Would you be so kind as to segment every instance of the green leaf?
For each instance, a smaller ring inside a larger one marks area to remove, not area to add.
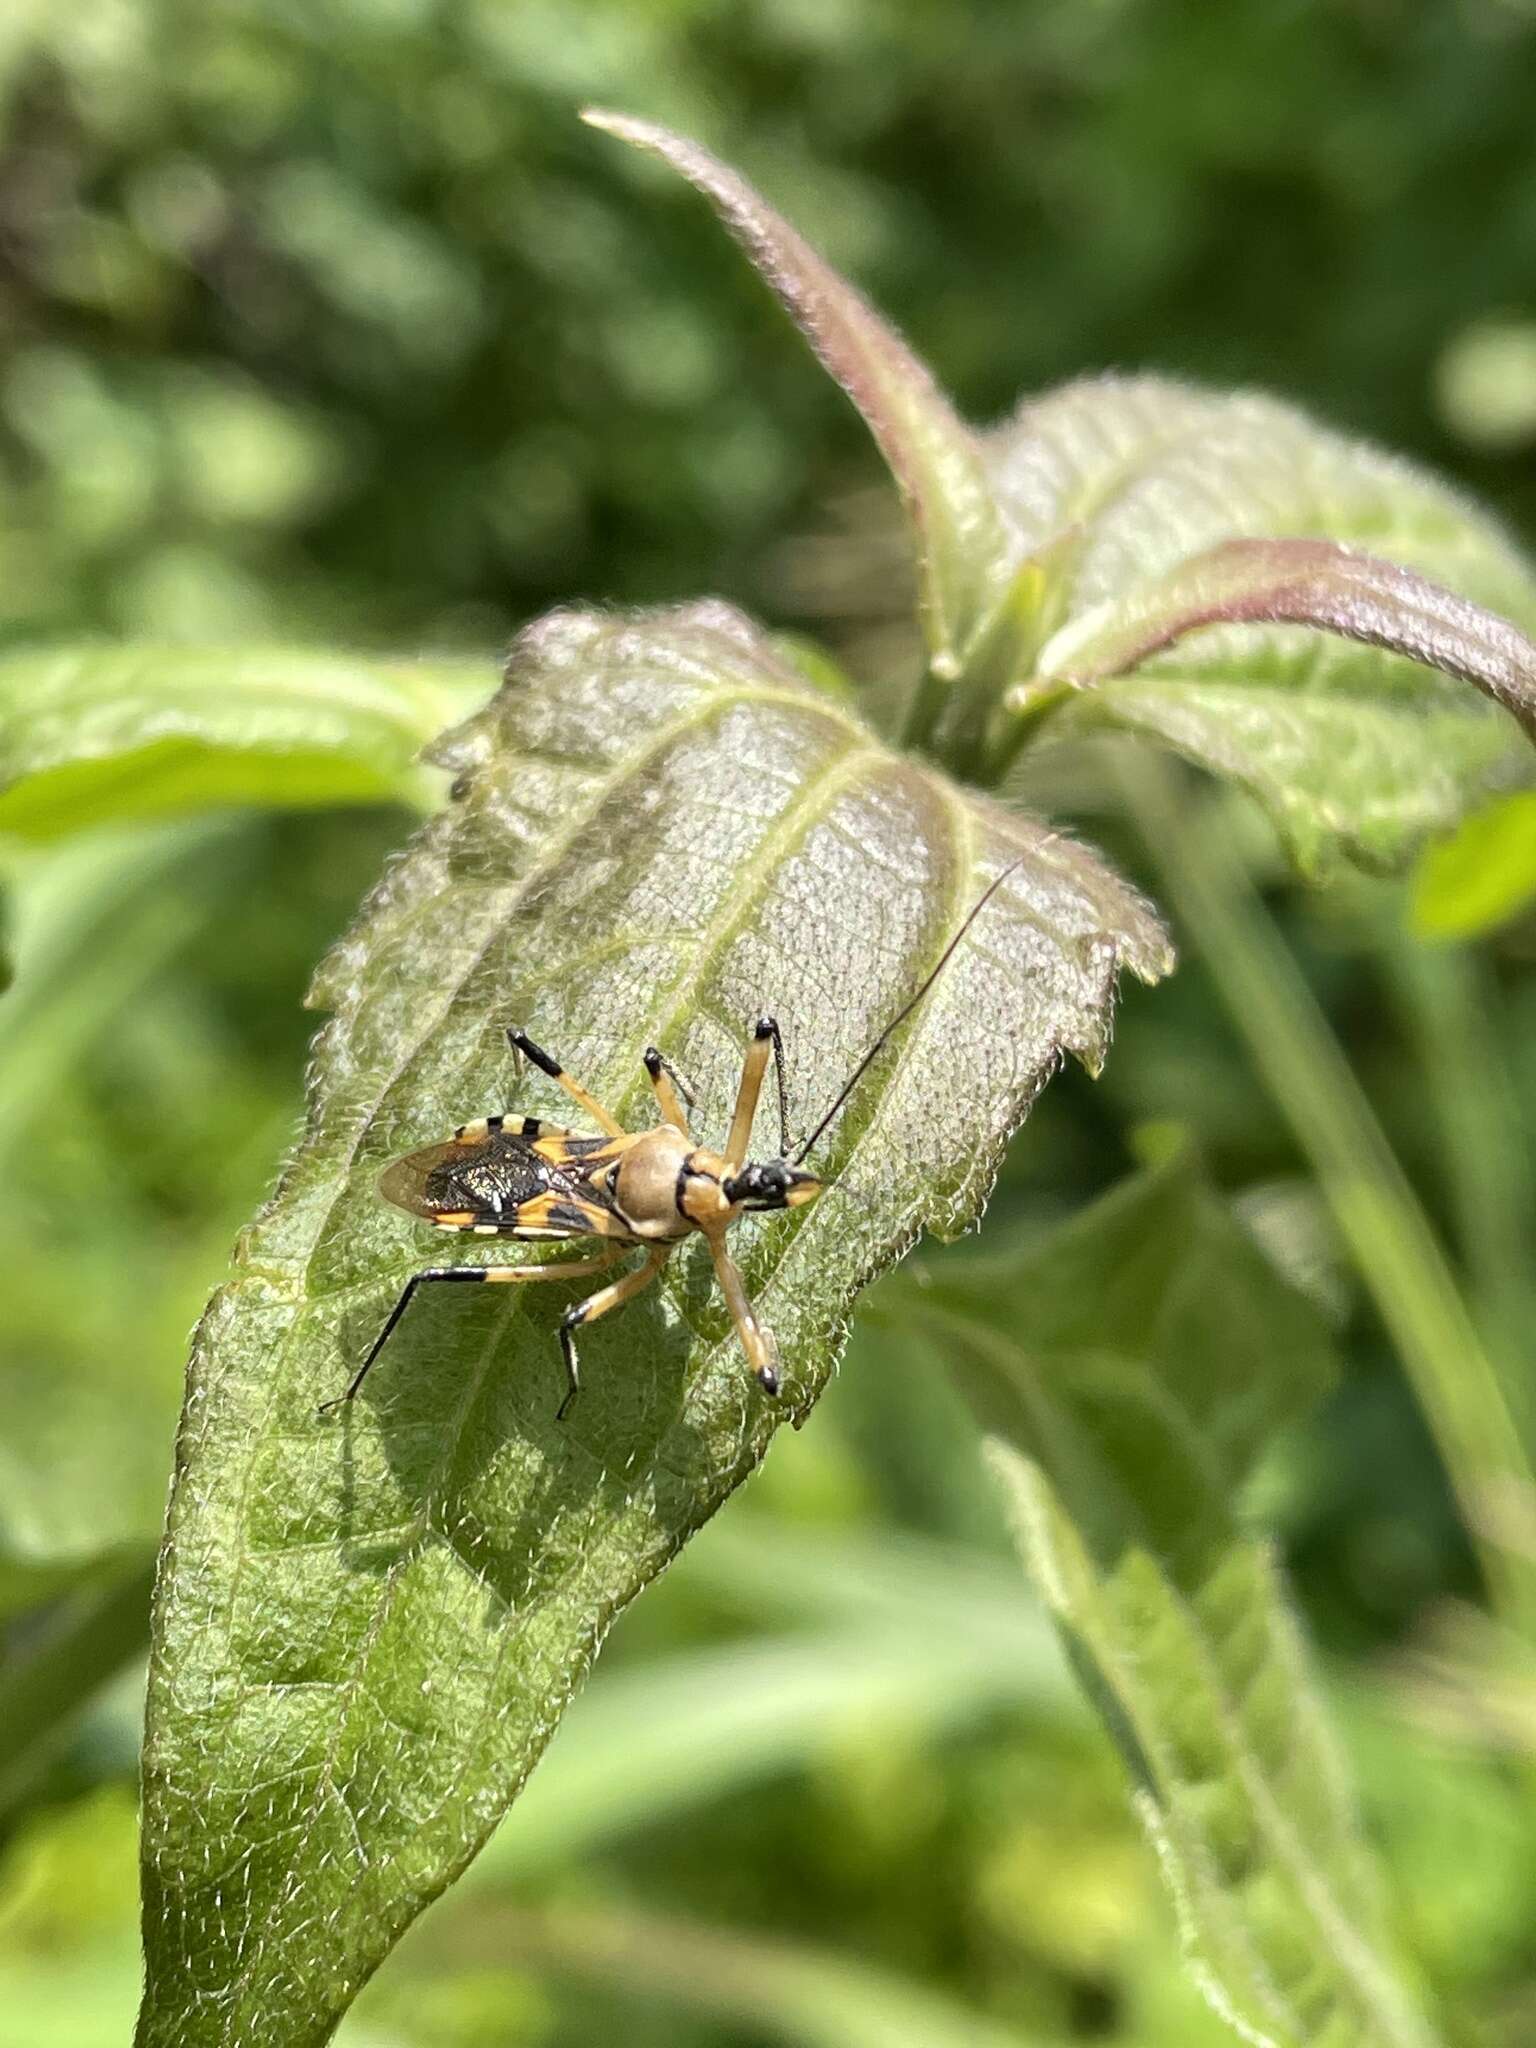
[[[1235,540],[1186,559],[1165,577],[1077,616],[1041,653],[1040,676],[1090,693],[1062,715],[1069,730],[1102,723],[1156,738],[1248,787],[1279,821],[1300,864],[1314,866],[1341,829],[1358,860],[1394,867],[1425,833],[1446,827],[1491,794],[1536,776],[1536,756],[1520,746],[1507,720],[1453,686],[1470,681],[1536,737],[1536,647],[1511,624],[1402,568],[1323,540]],[[1407,660],[1355,659],[1334,648],[1304,676],[1276,676],[1272,649],[1241,643],[1242,632],[1256,624],[1315,627]],[[1017,702],[1043,687],[1037,682],[1024,686]]]
[[[0,1831],[10,1821],[102,1685],[135,1655],[143,1656],[152,1578],[152,1553],[146,1548],[133,1563],[114,1572],[100,1570],[94,1581],[81,1581],[47,1613],[19,1632],[0,1656],[0,1721],[6,1730],[6,1751],[0,1763]]]
[[[1160,582],[1075,621],[1041,653],[1041,673],[1086,688],[1132,669],[1195,630],[1222,623],[1302,624],[1323,628],[1349,640],[1407,656],[1442,675],[1468,681],[1512,713],[1530,735],[1536,736],[1536,646],[1510,624],[1395,565],[1327,540],[1231,540],[1186,560]]]
[[[1022,554],[987,474],[985,455],[977,438],[957,416],[930,373],[885,320],[744,179],[701,147],[655,124],[591,108],[582,115],[588,123],[661,158],[707,196],[869,426],[900,490],[916,541],[921,613],[934,675],[951,681],[961,674],[1005,601]]]
[[[1307,1670],[1305,1651],[1268,1545],[1243,1531],[1234,1500],[1277,1427],[1318,1394],[1332,1371],[1329,1341],[1315,1310],[1283,1280],[1181,1159],[1126,1186],[1021,1256],[985,1259],[912,1295],[911,1308],[957,1366],[994,1438],[989,1455],[1011,1499],[1023,1553],[1126,1766],[1178,1912],[1191,1964],[1210,2002],[1247,2041],[1278,2048],[1418,2048],[1429,2039],[1388,1959],[1379,1895],[1337,1749]]]
[[[1536,898],[1536,793],[1522,792],[1472,814],[1451,837],[1427,847],[1415,870],[1412,900],[1412,924],[1421,936],[1438,939],[1475,938],[1528,911]]]
[[[1469,679],[1536,731],[1536,653],[1522,628],[1536,625],[1536,578],[1493,522],[1424,474],[1256,393],[1212,394],[1154,377],[1088,379],[1024,405],[1007,425],[980,436],[961,423],[927,370],[879,316],[742,178],[696,145],[647,122],[592,112],[587,120],[663,158],[709,197],[867,421],[897,483],[912,531],[930,672],[910,710],[907,734],[971,780],[995,784],[1046,719],[1059,737],[1106,725],[1147,736],[1249,789],[1269,810],[1299,866],[1312,870],[1339,852],[1369,867],[1400,868],[1422,842],[1495,794],[1536,779],[1536,762],[1509,719],[1459,686]]]
[[[400,1932],[473,1855],[531,1768],[613,1618],[755,1466],[782,1420],[805,1414],[829,1375],[854,1295],[926,1227],[953,1234],[977,1214],[1006,1139],[1064,1050],[1098,1064],[1118,966],[1155,978],[1170,962],[1161,926],[1094,855],[889,753],[724,606],[629,619],[559,613],[524,635],[498,699],[436,752],[458,795],[390,870],[316,984],[336,1015],[318,1042],[308,1127],[275,1199],[247,1232],[194,1347],[155,1626],[145,1773],[147,1989],[142,2043],[318,2042]],[[535,1073],[511,1071],[501,1033],[522,1021],[627,1120],[655,1120],[639,1059],[648,1040],[672,1053],[699,1089],[698,1130],[721,1129],[752,1016],[767,1007],[784,1022],[795,1126],[803,1130],[933,961],[990,874],[1023,860],[833,1129],[822,1165],[859,1189],[742,1232],[747,1281],[780,1340],[786,1398],[772,1405],[749,1378],[697,1244],[681,1251],[662,1286],[588,1335],[582,1399],[562,1426],[555,1326],[569,1290],[446,1290],[417,1304],[355,1407],[317,1421],[316,1401],[340,1391],[408,1275],[430,1255],[416,1230],[377,1201],[375,1179],[388,1158],[505,1104],[561,1115],[564,1099]]]
[[[116,1345],[76,1347],[66,1337],[56,1308],[45,1317],[18,1273],[7,1289],[6,1344],[0,1351],[0,1404],[7,1422],[0,1448],[0,1618],[102,1575],[103,1568],[152,1555],[164,1520],[164,1441],[175,1416],[174,1357],[156,1377],[146,1373],[143,1344],[167,1333],[143,1322],[178,1263],[166,1255],[149,1286],[123,1262],[124,1285],[139,1283],[133,1301],[112,1315]],[[200,934],[189,904],[164,885],[176,869],[207,857],[214,828],[205,823],[92,836],[43,856],[10,850],[4,877],[14,885],[21,973],[0,1009],[0,1181],[12,1203],[24,1202],[28,1148],[59,1144],[47,1111],[68,1100],[102,1035]],[[116,1215],[92,1217],[93,1243],[111,1242]],[[175,1308],[171,1330],[184,1331],[196,1298]],[[13,1238],[22,1217],[14,1208],[6,1220]]]
[[[1501,525],[1462,494],[1412,463],[1320,424],[1300,408],[1261,392],[1208,390],[1154,374],[1083,377],[1024,403],[986,438],[995,486],[1029,547],[1037,553],[1054,543],[1062,546],[1057,575],[1062,621],[1171,573],[1183,562],[1234,538],[1324,537],[1449,582],[1471,601],[1523,623],[1531,621],[1535,599],[1530,567]]]
[[[1324,428],[1297,409],[1256,393],[1215,394],[1145,375],[1083,380],[1026,406],[991,442],[999,491],[1037,548],[1054,545],[1053,637],[1007,695],[1016,748],[1040,726],[1057,739],[1114,726],[1153,739],[1250,790],[1268,810],[1300,867],[1313,870],[1339,853],[1372,868],[1399,868],[1429,834],[1449,828],[1470,808],[1536,775],[1536,762],[1513,720],[1455,680],[1465,675],[1530,709],[1529,630],[1536,625],[1536,575],[1496,524],[1448,487],[1405,462]],[[1088,646],[1101,652],[1081,695],[1071,687]],[[1325,541],[1372,557],[1311,548]],[[1007,759],[1011,741],[999,730],[998,759]],[[1290,541],[1280,554],[1253,542]],[[1190,636],[1160,645],[1168,630]]]
[[[21,651],[0,656],[0,830],[45,839],[109,819],[180,814],[239,805],[305,806],[392,799],[423,800],[426,781],[414,764],[419,749],[451,719],[464,715],[488,694],[491,676],[479,664],[459,661],[409,662],[291,648],[132,645]]]

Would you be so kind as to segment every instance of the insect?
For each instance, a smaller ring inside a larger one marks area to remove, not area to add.
[[[915,993],[875,1039],[809,1137],[794,1147],[789,1134],[782,1035],[773,1016],[759,1017],[744,1061],[723,1151],[695,1145],[687,1118],[695,1097],[670,1061],[653,1045],[642,1056],[662,1121],[651,1130],[629,1133],[555,1058],[515,1025],[507,1030],[509,1046],[558,1083],[602,1135],[584,1135],[539,1118],[496,1114],[462,1125],[449,1140],[409,1153],[387,1166],[378,1183],[383,1199],[441,1230],[519,1240],[607,1239],[607,1248],[570,1260],[543,1264],[430,1267],[411,1276],[345,1393],[321,1405],[321,1414],[352,1401],[421,1287],[431,1283],[508,1284],[557,1281],[599,1274],[641,1247],[644,1261],[569,1309],[558,1328],[568,1385],[556,1417],[564,1418],[581,1387],[574,1332],[631,1300],[655,1279],[678,1244],[696,1232],[704,1237],[746,1358],[766,1395],[779,1394],[779,1361],[774,1337],[758,1317],[725,1240],[731,1226],[742,1214],[798,1208],[819,1196],[825,1183],[804,1164],[879,1053],[928,993],[991,897],[1023,862],[1015,861],[995,878],[973,906]],[[745,1157],[770,1061],[776,1076],[781,1145],[777,1158],[755,1163]]]

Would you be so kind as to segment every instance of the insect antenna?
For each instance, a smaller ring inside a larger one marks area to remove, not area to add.
[[[885,1027],[866,1052],[826,1113],[793,1155],[794,1164],[803,1162],[837,1116],[872,1063],[902,1024],[923,1001],[992,896],[1026,861],[1022,855],[998,874],[974,904],[915,993]]]

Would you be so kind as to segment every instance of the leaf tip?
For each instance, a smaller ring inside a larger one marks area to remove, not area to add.
[[[710,161],[706,152],[660,124],[604,107],[588,106],[579,110],[579,117],[585,125],[667,161],[696,183],[699,179],[698,165]]]
[[[629,140],[629,131],[638,125],[634,118],[612,109],[593,105],[579,109],[579,119],[585,124],[597,130]]]

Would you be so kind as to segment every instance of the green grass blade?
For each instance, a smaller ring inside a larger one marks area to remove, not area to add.
[[[505,1968],[509,1962],[613,1989],[627,2004],[642,1995],[684,2014],[717,2022],[723,2039],[775,2042],[786,2048],[1059,2048],[1033,2031],[1028,2036],[913,1976],[806,1945],[757,1937],[686,1918],[562,1907],[542,1911],[507,1907],[498,1911],[482,1945],[464,1940],[459,1958]]]
[[[1077,1719],[1077,1698],[1048,1621],[1020,1601],[1012,1560],[928,1540],[803,1531],[744,1511],[712,1522],[680,1560],[668,1592],[743,1602],[773,1634],[600,1670],[574,1704],[553,1751],[471,1873],[470,1882],[538,1869],[583,1854],[595,1843],[812,1762],[842,1730],[917,1729],[923,1736],[974,1722],[1004,1703],[1051,1722]]]
[[[1510,1017],[1493,963],[1481,948],[1424,946],[1398,927],[1382,940],[1383,965],[1399,996],[1433,1113],[1450,1191],[1459,1257],[1466,1271],[1468,1299],[1480,1334],[1486,1334],[1511,1410],[1527,1446],[1536,1441],[1536,1415],[1531,1412],[1530,1366],[1536,1343],[1536,1274],[1530,1251],[1536,1226],[1536,1164],[1530,1156],[1525,1105],[1506,1053],[1519,1028]]]
[[[1428,1220],[1329,1027],[1267,913],[1225,844],[1218,812],[1191,809],[1161,765],[1144,758],[1125,767],[1123,785],[1171,901],[1269,1088],[1310,1162],[1339,1229],[1397,1347],[1457,1494],[1489,1588],[1503,1619],[1528,1640],[1536,1639],[1536,1567],[1526,1537],[1536,1480],[1499,1377]]]

